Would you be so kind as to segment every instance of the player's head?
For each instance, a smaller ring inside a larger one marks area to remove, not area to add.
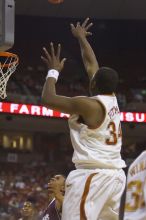
[[[90,85],[90,94],[94,96],[95,95],[101,94],[102,95],[107,94],[111,94],[115,92],[118,84],[119,79],[118,76],[117,72],[114,69],[106,67],[101,67],[93,77],[91,80]]]
[[[25,201],[21,210],[21,213],[23,217],[30,217],[34,215],[34,209],[35,211],[33,203],[29,201],[26,201],[26,203]]]
[[[54,184],[52,185],[57,185],[61,192],[64,194],[65,188],[65,179],[66,179],[64,175],[58,174],[59,175],[54,175],[50,180],[48,184],[49,187],[49,183]]]

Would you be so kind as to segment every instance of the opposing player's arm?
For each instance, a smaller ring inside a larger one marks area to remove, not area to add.
[[[87,18],[82,24],[81,26],[79,22],[78,21],[75,27],[72,23],[71,26],[71,30],[73,35],[78,39],[80,46],[83,62],[89,78],[91,80],[94,74],[98,71],[99,67],[95,54],[92,48],[87,39],[88,36],[93,34],[90,32],[88,32],[89,28],[94,24],[90,23],[88,25],[89,18]]]

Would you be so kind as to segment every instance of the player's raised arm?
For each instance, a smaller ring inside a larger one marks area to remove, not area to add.
[[[45,48],[43,48],[45,54],[46,55],[41,57],[48,69],[48,73],[46,79],[46,81],[43,88],[42,95],[42,104],[47,107],[58,111],[70,114],[78,114],[82,116],[85,119],[87,115],[91,114],[92,110],[96,109],[96,113],[98,108],[97,103],[95,108],[94,101],[89,99],[88,97],[71,97],[63,96],[56,94],[56,87],[55,85],[57,81],[59,75],[64,66],[65,58],[60,60],[60,56],[61,46],[59,43],[57,50],[55,50],[53,45],[51,42],[50,48],[50,52]]]
[[[92,35],[91,31],[90,33],[89,31],[90,27],[94,24],[93,23],[89,23],[89,18],[86,18],[84,22],[81,25],[78,21],[76,25],[71,24],[71,29],[73,36],[77,38],[79,42],[81,50],[82,57],[84,65],[90,80],[97,71],[99,68],[99,66],[94,52],[92,48],[87,39],[88,36]]]
[[[61,107],[61,106],[59,106],[60,99],[63,106],[63,104],[64,101],[59,98],[56,93],[56,89],[55,85],[58,79],[59,75],[63,68],[66,59],[60,59],[61,46],[62,45],[58,44],[57,51],[54,50],[54,46],[53,43],[50,43],[50,52],[45,48],[43,48],[45,56],[41,56],[41,58],[46,65],[48,70],[48,73],[46,77],[46,80],[43,87],[42,96],[42,104],[46,106],[55,110],[57,107],[59,111]]]

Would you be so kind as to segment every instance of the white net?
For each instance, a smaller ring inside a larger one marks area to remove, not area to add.
[[[0,64],[0,97],[1,99],[5,99],[7,96],[6,91],[7,83],[10,77],[14,71],[15,71],[18,64],[18,57],[16,56],[8,56],[4,57],[5,61],[2,63],[1,61]]]

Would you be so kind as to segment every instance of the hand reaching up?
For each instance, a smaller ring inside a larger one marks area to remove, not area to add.
[[[76,25],[72,24],[70,24],[71,28],[71,31],[74,37],[78,38],[87,37],[91,35],[92,35],[92,33],[88,31],[93,24],[94,23],[90,23],[89,20],[89,18],[86,18],[84,22],[81,24],[79,23],[81,22],[77,22]]]
[[[43,48],[45,55],[46,56],[41,56],[41,58],[46,65],[48,69],[54,69],[60,72],[61,72],[62,68],[63,69],[65,61],[66,61],[66,58],[61,59],[60,57],[61,51],[61,46],[59,43],[56,51],[55,51],[53,43],[50,43],[50,54],[46,48]]]

